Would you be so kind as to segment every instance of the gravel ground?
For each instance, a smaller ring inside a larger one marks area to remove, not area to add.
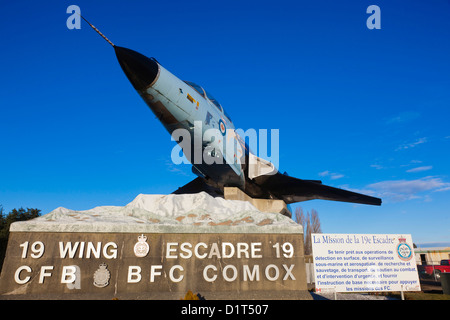
[[[370,295],[366,293],[336,293],[336,300],[398,300],[392,297],[384,296]],[[335,294],[333,293],[323,293],[319,294],[315,293],[311,293],[312,296],[314,300],[335,300]]]

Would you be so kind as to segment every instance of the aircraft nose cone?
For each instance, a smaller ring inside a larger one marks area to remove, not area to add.
[[[141,91],[144,90],[152,84],[156,79],[158,75],[159,69],[158,63],[153,59],[151,59],[135,51],[122,47],[114,46],[115,52],[120,65],[129,80],[137,91]]]

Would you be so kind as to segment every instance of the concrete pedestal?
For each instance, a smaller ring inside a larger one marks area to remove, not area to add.
[[[286,204],[283,200],[263,199],[258,199],[252,198],[236,187],[224,187],[224,198],[227,200],[235,200],[248,201],[260,211],[263,212],[274,212],[279,213],[288,217],[292,216],[291,212],[288,209]]]
[[[160,223],[152,215],[145,222],[125,223],[106,223],[108,208],[103,213],[93,212],[78,212],[74,223],[68,223],[67,217],[73,218],[74,213],[61,210],[31,221],[12,224],[5,261],[0,278],[0,299],[182,299],[190,289],[194,294],[200,293],[206,300],[223,299],[234,300],[245,299],[312,299],[307,290],[302,227],[287,220],[276,222],[277,215],[261,213],[260,219],[254,214],[247,216],[243,213],[223,221],[207,221],[201,225]],[[191,218],[194,213],[174,218],[175,222]],[[92,223],[87,223],[93,216],[98,220]],[[207,220],[206,214],[197,219]],[[66,212],[67,216],[61,217],[62,212]],[[139,212],[142,220],[143,213]]]

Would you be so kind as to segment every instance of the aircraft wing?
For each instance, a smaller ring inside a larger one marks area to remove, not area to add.
[[[256,181],[258,184],[278,198],[283,199],[288,204],[302,201],[318,199],[356,203],[372,205],[381,205],[381,199],[341,189],[325,185],[318,181],[298,179],[278,172],[274,175],[261,177],[265,181]]]
[[[319,180],[304,180],[293,177],[277,172],[276,174],[260,176],[254,179],[255,183],[265,190],[275,198],[284,200],[287,204],[316,199],[355,203],[373,205],[381,205],[382,201],[378,198],[365,195],[358,193],[324,185]],[[223,191],[218,188],[208,185],[204,179],[198,177],[172,193],[174,194],[197,193],[203,191],[207,192],[215,197],[219,196],[223,196]]]

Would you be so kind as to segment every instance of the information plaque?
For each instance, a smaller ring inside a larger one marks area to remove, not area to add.
[[[314,265],[316,292],[325,292],[329,291],[340,292],[415,291],[420,291],[420,284],[418,276],[411,235],[395,234],[312,234],[312,245],[314,261]]]

